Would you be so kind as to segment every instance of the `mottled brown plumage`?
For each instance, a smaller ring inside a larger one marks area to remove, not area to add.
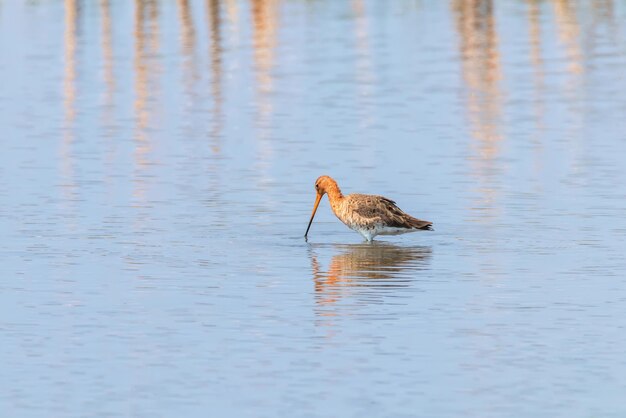
[[[328,194],[332,212],[347,226],[363,235],[366,240],[370,241],[377,235],[394,235],[421,230],[431,230],[432,223],[412,217],[398,208],[395,202],[382,196],[358,194],[343,195],[335,180],[328,176],[322,176],[317,179],[315,186],[317,196],[313,211],[305,236],[307,235],[320,201],[324,194]]]

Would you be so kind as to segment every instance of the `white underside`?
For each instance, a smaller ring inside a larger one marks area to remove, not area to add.
[[[417,231],[418,229],[401,228],[393,227],[381,226],[377,226],[373,228],[369,228],[349,227],[352,229],[361,234],[366,240],[371,241],[375,236],[380,235],[398,235]]]

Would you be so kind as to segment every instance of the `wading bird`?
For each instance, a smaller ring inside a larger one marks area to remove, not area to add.
[[[317,195],[312,214],[305,234],[306,238],[320,202],[324,194],[328,194],[330,205],[333,212],[346,226],[362,235],[368,242],[378,235],[395,235],[422,230],[432,230],[432,222],[421,220],[408,215],[396,206],[395,202],[382,196],[358,194],[343,195],[336,181],[328,176],[321,176],[316,180],[315,187]]]

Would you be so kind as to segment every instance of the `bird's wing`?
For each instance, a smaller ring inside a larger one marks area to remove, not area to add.
[[[430,227],[431,223],[427,221],[420,220],[409,215],[404,212],[397,206],[395,202],[382,196],[370,195],[352,195],[351,204],[353,213],[358,216],[364,221],[368,223],[380,223],[390,227],[426,229]]]
[[[349,196],[351,197],[350,203],[354,213],[366,219],[372,219],[382,217],[386,215],[401,210],[396,206],[395,202],[381,196],[369,195],[362,195],[357,194]]]

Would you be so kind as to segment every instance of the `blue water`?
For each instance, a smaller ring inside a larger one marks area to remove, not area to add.
[[[626,415],[626,158],[626,7],[621,1],[355,1],[81,0],[26,2],[0,0],[0,305],[0,409],[6,417],[172,417],[417,417],[622,417]],[[335,177],[344,191],[385,195],[414,216],[434,222],[435,231],[381,238],[371,245],[336,220],[324,198],[306,242],[303,237],[315,198],[314,181],[322,173]]]

